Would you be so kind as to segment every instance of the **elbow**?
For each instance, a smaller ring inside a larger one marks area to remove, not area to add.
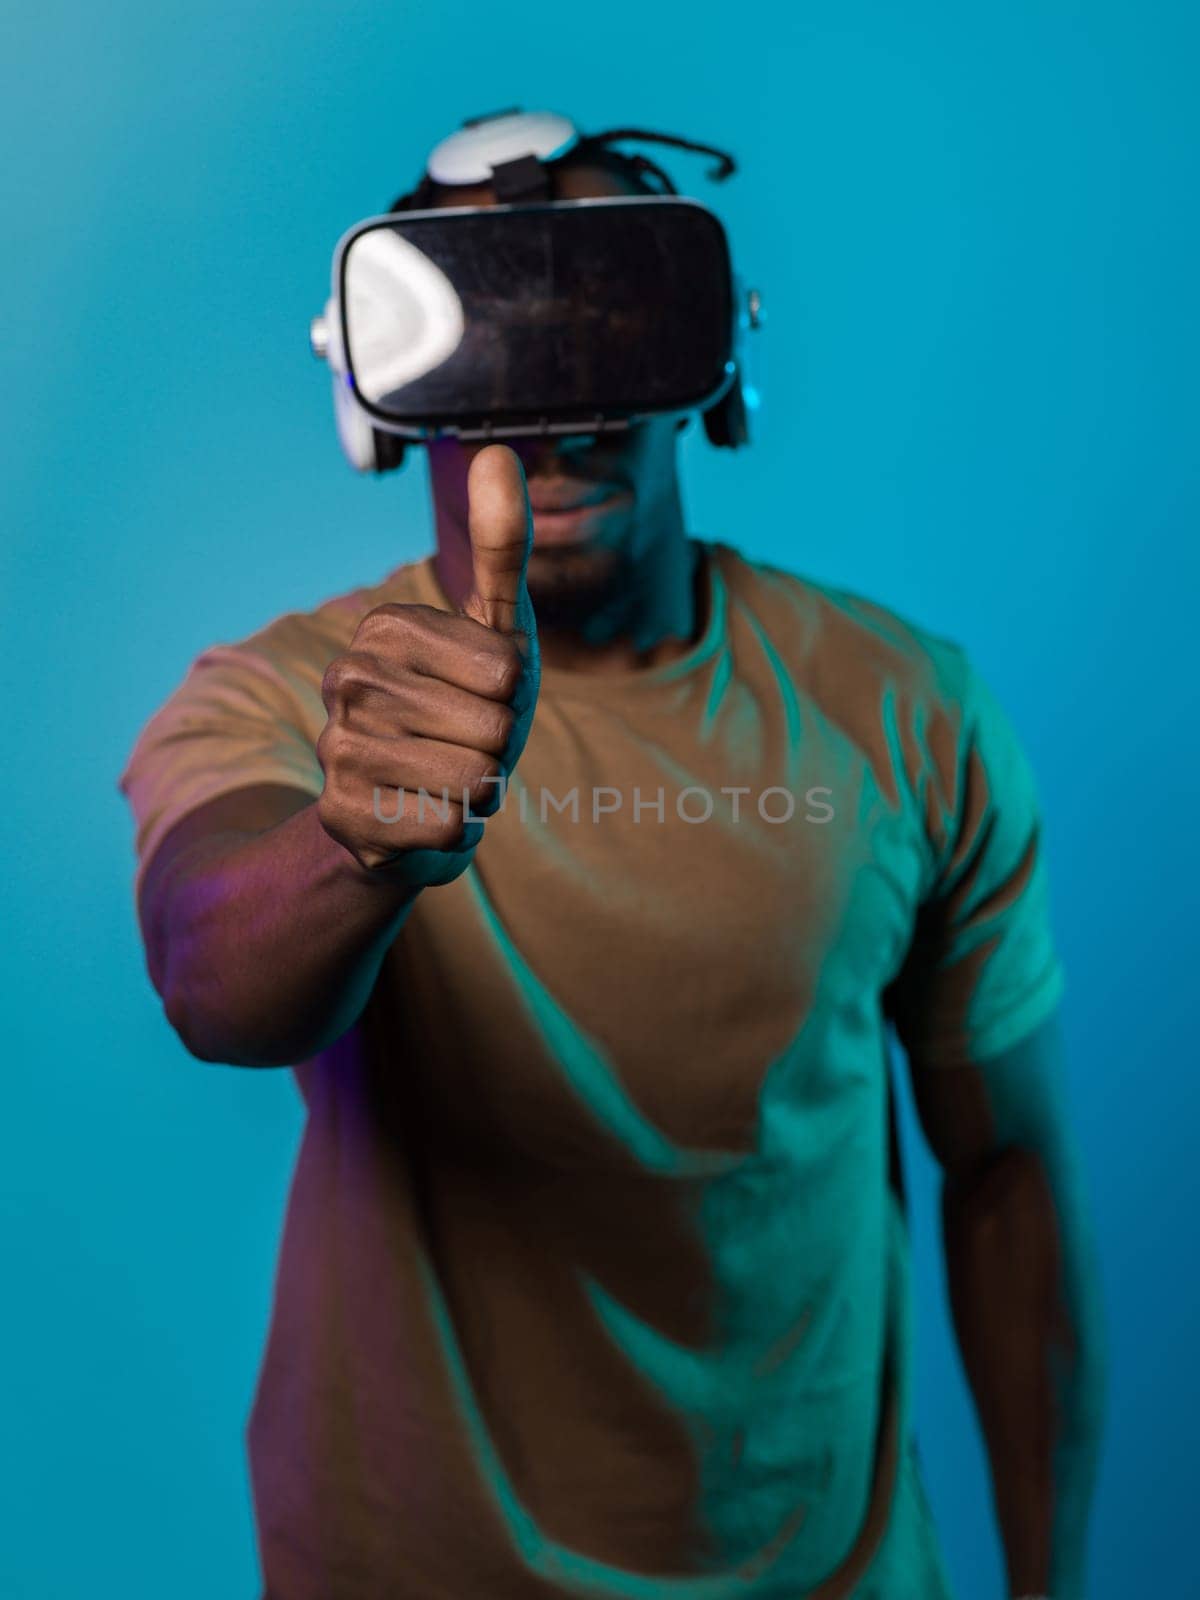
[[[261,1016],[240,1016],[236,999],[237,981],[223,970],[222,954],[184,918],[170,919],[168,902],[162,884],[147,886],[140,909],[148,974],[162,1002],[167,1021],[185,1049],[198,1061],[245,1067],[289,1067],[310,1053],[296,1047],[295,1038],[272,1038]]]
[[[251,1068],[290,1066],[305,1056],[284,1046],[284,1041],[271,1042],[256,1036],[254,1029],[240,1028],[228,1016],[208,1014],[194,1003],[184,988],[177,984],[167,984],[162,992],[165,1015],[173,1031],[190,1055],[202,1062]]]
[[[971,1157],[945,1168],[945,1190],[947,1198],[980,1217],[991,1217],[1016,1209],[1024,1213],[1043,1211],[1052,1201],[1044,1161],[1038,1152],[1014,1143],[971,1153]]]

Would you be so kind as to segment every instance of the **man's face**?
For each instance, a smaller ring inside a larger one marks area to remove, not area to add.
[[[535,604],[585,612],[602,602],[630,565],[670,522],[669,510],[677,504],[676,418],[654,417],[620,432],[591,435],[505,438],[525,467],[534,526],[534,541],[527,581]],[[449,436],[433,440],[427,445],[440,536],[467,539],[467,470],[482,441],[465,442]],[[603,167],[581,165],[556,171],[554,199],[617,196],[638,192]],[[496,203],[489,185],[457,191],[438,205],[490,206]]]

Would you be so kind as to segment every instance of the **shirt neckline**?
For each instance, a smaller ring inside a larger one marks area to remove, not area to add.
[[[541,685],[559,694],[575,692],[592,700],[611,692],[628,693],[676,682],[699,670],[719,652],[726,638],[727,596],[718,554],[719,546],[713,541],[693,537],[703,563],[707,593],[707,621],[701,637],[681,655],[656,666],[592,672],[541,665]],[[440,610],[455,610],[438,582],[432,553],[412,564],[418,587],[424,591],[422,598]]]

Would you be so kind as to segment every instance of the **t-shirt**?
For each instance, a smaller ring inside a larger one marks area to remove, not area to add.
[[[916,1072],[941,1071],[1003,1051],[1045,1020],[1059,994],[1031,773],[1009,724],[960,648],[867,601],[697,539],[707,597],[703,636],[667,665],[595,674],[545,667],[529,743],[467,872],[421,894],[389,951],[362,1017],[335,1045],[295,1067],[307,1115],[287,1211],[270,1328],[247,1434],[261,1554],[269,1600],[634,1600],[840,1600],[934,1600],[949,1593],[911,1442],[908,1252],[901,1207],[889,1178],[888,1030],[894,1025]],[[121,780],[138,822],[139,874],[168,830],[194,807],[245,784],[282,783],[320,794],[321,676],[368,610],[386,600],[449,607],[428,557],[353,592],[206,651],[140,735]]]

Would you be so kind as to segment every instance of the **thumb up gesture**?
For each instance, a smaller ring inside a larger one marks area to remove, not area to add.
[[[473,583],[459,616],[421,605],[383,604],[363,617],[347,651],[329,664],[321,689],[328,720],[316,747],[326,784],[317,811],[324,829],[368,872],[402,876],[416,889],[450,881],[466,869],[484,832],[483,817],[496,809],[502,788],[526,744],[536,703],[540,674],[535,618],[525,581],[533,528],[523,469],[514,451],[497,443],[477,452],[467,475]]]

